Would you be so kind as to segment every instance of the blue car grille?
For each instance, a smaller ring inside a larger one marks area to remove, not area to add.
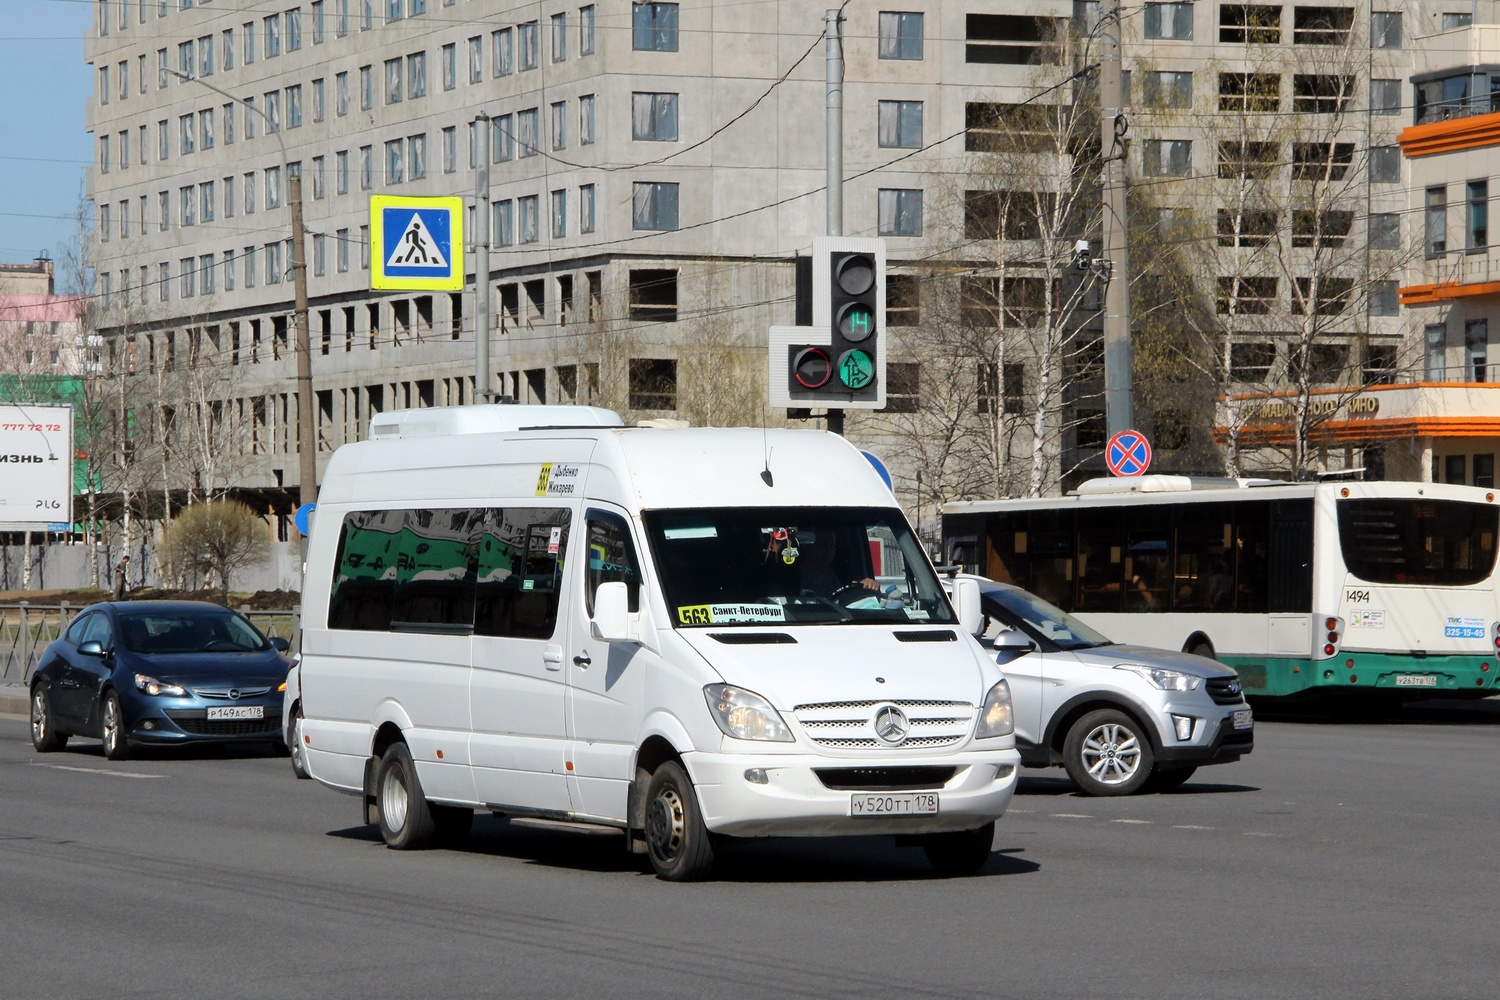
[[[170,710],[165,713],[174,724],[190,735],[218,737],[251,736],[263,736],[267,738],[279,738],[281,734],[280,714],[268,715],[264,719],[208,720],[201,710],[176,712]]]

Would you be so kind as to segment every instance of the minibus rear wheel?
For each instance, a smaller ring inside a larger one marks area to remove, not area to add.
[[[714,864],[714,847],[711,835],[704,824],[692,783],[682,765],[669,759],[656,767],[648,786],[645,814],[647,853],[658,877],[670,881],[690,881],[703,878]]]
[[[424,847],[434,838],[436,825],[417,776],[409,750],[404,743],[397,742],[388,747],[381,759],[376,780],[375,794],[379,817],[379,828],[385,844],[391,849],[402,850]]]

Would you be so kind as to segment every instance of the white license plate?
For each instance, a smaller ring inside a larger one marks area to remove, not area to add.
[[[1251,728],[1253,724],[1253,714],[1252,710],[1248,708],[1234,711],[1232,714],[1232,727],[1237,730],[1242,730]]]
[[[264,719],[264,706],[223,706],[221,707],[208,707],[207,712],[207,720],[223,720]]]
[[[880,817],[936,814],[939,810],[939,795],[935,792],[915,793],[861,793],[852,795],[850,815],[854,817]]]
[[[1437,687],[1438,678],[1434,675],[1396,675],[1395,680],[1395,686],[1402,687]]]

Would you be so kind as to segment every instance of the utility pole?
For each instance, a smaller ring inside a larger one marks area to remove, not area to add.
[[[491,403],[492,395],[490,380],[490,291],[488,283],[490,273],[491,213],[490,165],[493,123],[487,114],[480,113],[474,120],[476,156],[475,231],[476,260],[475,283],[475,318],[476,340],[474,404]]]
[[[826,236],[836,237],[843,236],[843,186],[842,153],[843,93],[844,64],[841,40],[842,15],[840,9],[826,9],[825,14],[825,35],[826,43],[825,76],[826,140],[825,150]],[[844,432],[844,410],[830,407],[827,411],[827,430],[841,436]]]
[[[1130,333],[1124,138],[1128,126],[1123,107],[1120,0],[1102,0],[1100,7],[1101,66],[1100,79],[1103,231],[1103,257],[1107,265],[1104,318],[1105,411],[1108,436],[1130,429],[1134,423],[1132,387],[1133,372]]]
[[[257,114],[265,123],[267,133],[275,135],[281,155],[283,177],[287,179],[292,221],[292,265],[295,297],[294,307],[295,347],[297,355],[297,446],[299,457],[299,506],[315,503],[317,498],[316,443],[311,365],[309,311],[304,247],[303,204],[300,172],[293,176],[280,129],[261,109],[217,86],[189,73],[167,69],[169,74],[201,85]]]

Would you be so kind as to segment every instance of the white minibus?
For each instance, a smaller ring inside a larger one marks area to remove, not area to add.
[[[983,865],[1015,786],[1017,765],[1009,687],[974,635],[981,626],[977,587],[964,586],[951,604],[889,489],[858,450],[834,434],[786,430],[625,427],[611,411],[588,407],[495,405],[377,414],[368,441],[344,446],[328,462],[307,553],[301,659],[292,712],[308,772],[329,787],[362,797],[365,817],[394,849],[467,833],[474,812],[613,828],[667,880],[702,877],[728,838],[880,834],[922,847],[939,871],[967,874]]]

